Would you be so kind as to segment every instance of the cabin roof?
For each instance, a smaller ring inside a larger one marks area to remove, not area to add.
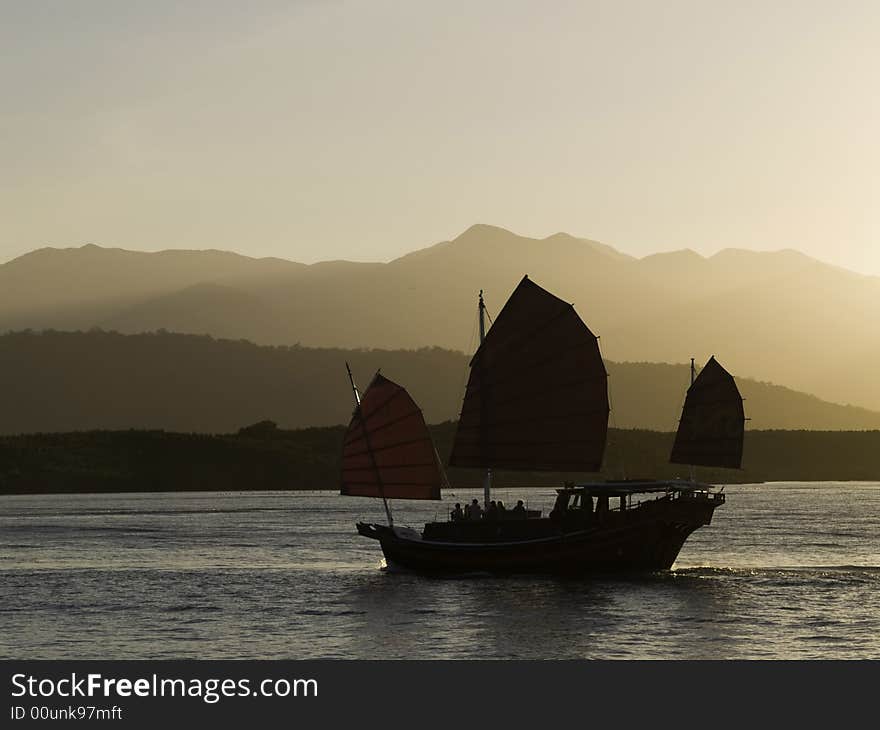
[[[672,491],[707,491],[713,489],[713,485],[697,482],[678,480],[608,480],[610,481],[579,483],[573,486],[557,489],[558,493],[572,492],[584,490],[591,494],[601,496],[620,496],[638,493],[648,493]]]

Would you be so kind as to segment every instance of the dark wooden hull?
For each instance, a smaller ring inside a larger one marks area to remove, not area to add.
[[[452,573],[483,572],[516,573],[575,573],[653,571],[670,569],[688,536],[698,527],[709,524],[715,508],[723,499],[682,499],[654,502],[640,508],[594,516],[580,524],[550,519],[530,520],[515,524],[483,522],[463,530],[456,530],[453,523],[445,523],[450,529],[437,529],[442,523],[429,523],[423,533],[380,525],[358,523],[359,534],[378,540],[388,563],[423,572]]]

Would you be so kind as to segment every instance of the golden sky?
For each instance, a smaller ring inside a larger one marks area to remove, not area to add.
[[[795,249],[847,268],[880,276],[880,113],[880,4],[873,2],[692,1],[526,2],[249,1],[2,1],[0,88],[0,262],[43,245],[68,246],[90,242],[133,249],[219,248],[307,261],[335,258],[384,260],[457,234],[478,221],[541,237],[560,230],[604,241],[634,256],[687,247],[708,255],[724,248]]]

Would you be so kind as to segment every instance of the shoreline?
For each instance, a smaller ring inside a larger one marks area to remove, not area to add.
[[[28,434],[0,437],[0,495],[169,493],[173,492],[336,491],[344,430],[342,426],[288,430],[279,429],[272,422],[262,422],[227,435],[135,430]],[[850,483],[880,481],[880,431],[747,431],[742,470],[697,467],[695,476],[698,481],[716,485],[786,482]],[[498,482],[510,489],[561,486],[568,481],[687,478],[686,470],[667,461],[675,434],[659,431],[610,429],[604,466],[600,474],[496,471]],[[429,427],[442,462],[447,463],[456,426],[453,421]],[[481,473],[470,469],[447,469],[449,481],[460,489],[481,487]],[[315,489],[314,484],[333,485]]]

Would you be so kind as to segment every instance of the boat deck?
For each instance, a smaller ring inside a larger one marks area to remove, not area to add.
[[[585,506],[555,508],[548,517],[516,518],[508,512],[501,517],[426,523],[422,535],[426,540],[449,541],[499,541],[548,537],[599,527],[624,527],[665,517],[673,521],[680,508],[689,505],[705,505],[709,518],[714,508],[726,502],[723,493],[694,489],[670,490],[644,500],[632,501],[632,492],[621,493],[619,503],[612,507],[606,495],[601,495],[595,510],[589,500],[578,503]],[[564,495],[584,493],[583,486],[558,490]],[[561,503],[567,505],[567,499]]]

